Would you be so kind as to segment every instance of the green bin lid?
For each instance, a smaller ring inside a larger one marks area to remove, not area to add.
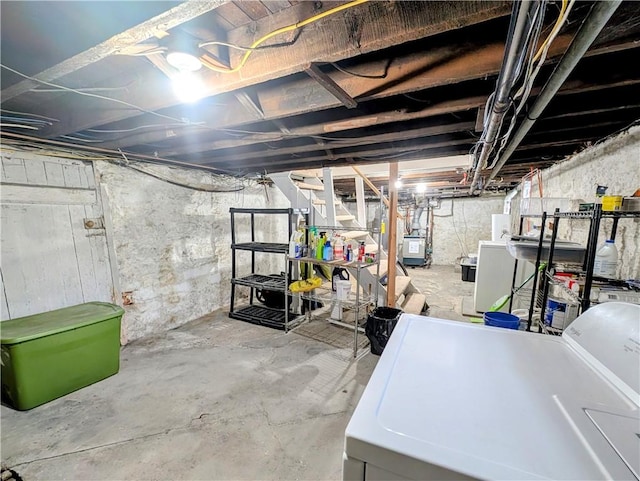
[[[98,302],[87,303],[5,321],[0,323],[0,340],[3,345],[15,344],[39,338],[82,327],[124,315],[124,310],[118,306],[108,303]]]

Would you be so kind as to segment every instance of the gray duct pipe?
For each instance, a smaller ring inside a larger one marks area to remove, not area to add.
[[[533,4],[531,0],[514,1],[512,16],[517,16],[515,22],[508,35],[501,69],[498,78],[493,101],[490,106],[491,111],[487,126],[483,132],[482,149],[476,162],[474,175],[471,187],[471,193],[473,193],[483,167],[493,149],[496,140],[504,117],[509,109],[510,102],[510,93],[519,75],[518,66],[518,58],[526,47],[532,19],[530,13]],[[544,2],[539,7],[544,8]]]
[[[429,201],[424,201],[419,204],[414,213],[411,226],[411,235],[419,235],[420,227],[420,218],[424,212],[425,202]]]
[[[530,130],[537,119],[552,99],[601,31],[621,3],[621,0],[596,1],[590,13],[584,21],[571,44],[544,86],[521,125],[505,148],[503,154],[498,160],[490,175],[489,180],[493,180]]]

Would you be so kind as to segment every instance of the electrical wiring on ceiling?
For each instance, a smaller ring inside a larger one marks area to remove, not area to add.
[[[19,140],[20,142],[14,142],[15,146],[30,145],[36,149],[43,150],[43,144],[54,145],[62,151],[66,149],[74,155],[77,155],[77,149],[82,149],[94,153],[105,154],[108,156],[114,156],[120,158],[123,152],[114,150],[86,145],[81,146],[67,142],[36,137],[10,132],[3,132],[3,147],[13,139]],[[205,170],[220,175],[228,175],[229,173],[223,170],[199,164],[195,164],[187,162],[143,154],[131,153],[127,153],[129,157],[146,161],[152,163],[182,167],[195,168],[201,170]],[[105,156],[98,159],[87,159],[90,160],[105,160]],[[106,157],[106,159],[113,160],[109,157]],[[65,158],[70,158],[65,155]]]
[[[290,43],[272,45],[264,46],[253,47],[249,47],[239,46],[239,45],[221,41],[207,41],[199,44],[198,47],[202,48],[202,47],[218,45],[220,46],[224,46],[238,50],[244,51],[248,51],[263,50],[281,47],[289,44]]]
[[[10,114],[28,116],[53,122],[59,122],[59,120],[53,118],[35,114],[26,112],[22,112],[9,110],[2,108],[0,108],[0,112],[5,112]]]
[[[339,66],[336,62],[330,62],[329,64],[342,73],[356,77],[370,79],[382,79],[386,78],[388,74],[388,70],[391,63],[391,59],[385,65],[383,73],[376,75],[362,74],[348,70],[344,68]]]
[[[94,87],[76,88],[73,90],[80,92],[86,92],[109,91],[116,91],[125,90],[128,88],[126,87]],[[30,89],[29,92],[34,93],[45,93],[60,92],[67,91],[67,88],[38,89],[36,88],[34,89]]]
[[[474,159],[474,169],[476,169],[476,176],[482,166],[478,164],[487,162],[482,160],[483,154],[487,158],[493,150],[509,109],[513,106],[514,100],[511,94],[508,98],[508,107],[507,111],[499,115],[494,111],[496,100],[496,92],[507,87],[511,91],[514,89],[521,76],[523,67],[527,61],[532,46],[537,41],[539,33],[542,27],[542,23],[544,16],[542,11],[546,0],[543,0],[536,3],[533,16],[529,10],[527,13],[527,19],[529,26],[528,30],[524,36],[524,42],[521,47],[519,52],[516,53],[517,57],[515,65],[512,70],[508,75],[510,78],[510,85],[496,85],[496,90],[489,96],[485,105],[482,134],[476,143],[472,152]],[[493,138],[488,139],[490,127],[491,119],[499,117]],[[516,25],[516,17],[515,11],[518,5],[514,3],[514,13],[512,13],[509,35],[513,35],[513,30]],[[501,83],[502,71],[497,79]]]
[[[59,137],[62,138],[69,140],[90,143],[102,143],[105,141],[99,139],[81,138],[67,135],[63,135]]]
[[[188,124],[182,123],[177,123],[175,124],[155,124],[143,125],[130,128],[126,129],[86,129],[85,132],[100,133],[127,133],[145,129],[150,128],[158,128],[179,127],[183,127]],[[204,127],[204,124],[189,124],[190,126],[199,127]]]
[[[53,125],[53,123],[48,121],[38,119],[34,119],[19,117],[0,115],[0,120],[4,121],[15,122],[21,122],[24,124],[30,124],[38,126]]]
[[[558,17],[549,35],[545,40],[538,50],[533,59],[534,62],[540,59],[544,50],[551,44],[557,35],[565,21],[567,16],[573,5],[574,1],[571,2],[571,6],[569,8],[568,5],[567,0],[562,0],[561,9],[559,13]]]
[[[0,127],[11,128],[18,128],[32,130],[40,130],[40,128],[35,126],[21,124],[5,123],[0,123]]]
[[[193,190],[212,193],[238,192],[246,188],[252,180],[247,178],[226,174],[205,166],[198,166],[200,170],[204,169],[214,184],[192,185],[169,178],[143,167],[144,163],[129,160],[122,152],[111,151],[113,155],[105,156],[79,152],[75,150],[47,150],[40,144],[21,141],[17,143],[3,138],[3,149],[11,152],[33,151],[43,155],[60,158],[87,161],[103,161],[115,163],[151,176],[168,183]],[[181,167],[196,167],[195,165],[182,162],[163,159],[156,159],[156,164],[167,166],[166,161]],[[137,154],[128,154],[133,158]],[[68,145],[76,147],[74,144]]]
[[[507,129],[503,135],[499,134],[503,129],[503,125],[507,117],[506,112],[501,118],[498,126],[498,135],[491,144],[491,150],[493,154],[493,162],[487,161],[485,168],[493,168],[502,151],[506,145],[515,126],[518,116],[525,106],[536,78],[546,59],[547,54],[552,43],[557,36],[566,21],[575,1],[562,0],[561,8],[550,32],[542,43],[538,46],[545,14],[544,9],[544,2],[540,2],[532,17],[525,44],[521,51],[517,64],[515,77],[516,81],[512,87],[512,93],[509,98],[509,106],[515,108]],[[486,142],[486,133],[495,95],[495,91],[489,98],[485,107],[485,113],[483,133],[473,149],[473,155],[477,160],[480,147]],[[525,64],[524,75],[521,81],[522,68]]]
[[[180,119],[148,110],[134,104],[118,99],[82,91],[50,82],[41,80],[18,71],[1,63],[0,62],[0,67],[5,69],[26,79],[63,90],[85,96],[110,101],[133,108],[132,109],[176,122],[184,124],[190,124],[189,122],[182,119]]]
[[[520,102],[516,108],[510,123],[509,128],[500,141],[500,145],[494,158],[494,162],[488,168],[493,168],[497,159],[499,158],[506,145],[509,138],[515,127],[518,116],[525,107],[536,79],[546,59],[550,46],[557,36],[565,23],[575,3],[575,0],[568,1],[562,0],[562,6],[558,17],[551,31],[532,60],[529,74],[526,80],[516,93],[515,98],[520,98]],[[535,67],[533,66],[537,59],[537,63]]]
[[[245,189],[245,185],[241,184],[229,186],[229,179],[225,175],[223,179],[214,177],[211,179],[222,184],[220,185],[206,184],[194,185],[174,180],[159,173],[151,171],[147,168],[142,168],[133,163],[121,162],[120,165],[144,174],[167,183],[192,190],[201,192],[216,193],[237,192]]]
[[[250,56],[261,44],[274,37],[289,32],[294,31],[322,19],[340,12],[368,2],[370,0],[354,0],[354,1],[338,6],[299,22],[275,30],[265,35],[252,43],[235,67],[231,68],[221,68],[208,63],[203,63],[206,67],[218,73],[229,74],[235,73],[241,70],[247,62]]]

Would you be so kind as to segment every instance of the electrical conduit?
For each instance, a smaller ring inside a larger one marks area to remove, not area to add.
[[[501,69],[498,77],[496,89],[490,108],[491,112],[485,124],[483,133],[479,143],[482,145],[480,155],[476,157],[475,170],[470,192],[473,193],[478,182],[481,171],[493,149],[503,121],[511,102],[510,95],[519,75],[519,65],[518,58],[524,53],[528,40],[528,33],[533,19],[531,14],[532,8],[536,3],[529,0],[514,2],[510,28]]]
[[[612,0],[595,2],[590,13],[584,21],[574,39],[538,96],[521,125],[505,148],[503,154],[497,161],[490,175],[489,180],[494,179],[524,138],[538,118],[552,99],[596,38],[621,3],[621,0]]]

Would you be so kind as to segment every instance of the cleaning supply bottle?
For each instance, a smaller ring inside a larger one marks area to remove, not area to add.
[[[349,274],[347,270],[343,268],[339,267],[335,267],[332,272],[332,289],[334,292],[337,291],[337,281],[342,280],[349,280]]]
[[[358,262],[362,262],[364,261],[365,253],[365,243],[363,242],[361,242],[358,251]]]
[[[320,232],[320,236],[317,240],[316,247],[316,259],[321,260],[324,258],[324,248],[326,240],[325,234],[327,233],[323,232]]]
[[[336,234],[336,237],[334,241],[334,244],[333,259],[338,260],[343,260],[344,258],[344,245],[342,240],[340,236]]]
[[[329,261],[333,260],[333,250],[330,240],[329,242],[328,238],[324,245],[323,260],[325,261]]]
[[[618,254],[617,249],[613,240],[607,240],[604,244],[599,247],[596,253],[594,264],[593,273],[594,276],[609,278],[615,278],[616,274],[618,259]]]
[[[309,236],[308,257],[313,258],[315,258],[316,254],[316,236],[314,230],[314,228],[310,228],[309,231]]]
[[[296,252],[296,243],[297,231],[294,231],[291,236],[289,244],[289,258],[293,258],[297,257]]]

